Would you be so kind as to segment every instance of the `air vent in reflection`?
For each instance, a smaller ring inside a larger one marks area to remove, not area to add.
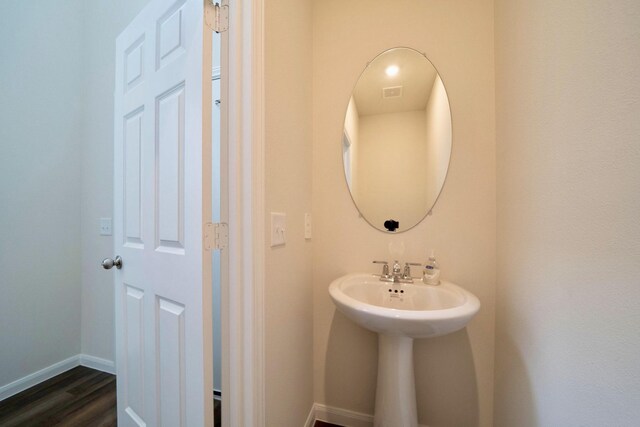
[[[383,98],[397,98],[402,96],[403,91],[403,87],[401,86],[394,86],[396,87],[391,87],[383,88],[382,91]]]

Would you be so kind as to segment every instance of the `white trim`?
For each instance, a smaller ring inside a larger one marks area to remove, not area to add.
[[[314,427],[315,422],[316,418],[315,413],[315,404],[312,404],[309,414],[305,422],[303,427]]]
[[[5,399],[27,389],[75,367],[79,365],[80,355],[75,355],[32,373],[0,387],[0,401]]]
[[[369,427],[373,426],[373,416],[371,415],[325,405],[316,403],[314,406],[315,411],[315,419],[335,424],[351,427]]]
[[[228,114],[227,129],[229,177],[229,200],[228,204],[230,245],[229,252],[228,308],[224,312],[223,328],[227,324],[227,331],[223,331],[223,372],[228,372],[226,382],[223,375],[223,388],[228,399],[223,400],[223,426],[263,427],[265,423],[264,392],[264,265],[265,252],[264,243],[264,44],[263,26],[264,14],[263,0],[240,0],[229,4],[230,23],[229,30],[223,34],[223,49],[222,66],[223,85],[227,74]],[[225,46],[224,36],[229,36]]]
[[[231,348],[237,340],[234,335],[242,332],[242,327],[234,324],[233,311],[239,305],[236,301],[230,286],[231,278],[231,252],[235,245],[235,235],[231,234],[229,238],[229,245],[226,250],[222,250],[220,254],[221,267],[220,271],[221,295],[220,315],[221,327],[221,389],[225,390],[226,399],[221,402],[222,415],[221,420],[223,426],[228,427],[232,425],[230,420],[235,419],[238,411],[242,409],[241,395],[236,391],[237,387],[231,385],[238,383],[241,369],[236,368],[238,353]],[[230,192],[231,184],[235,184],[235,180],[230,173],[236,169],[231,167],[229,150],[231,146],[230,140],[231,120],[232,116],[230,105],[235,103],[230,96],[230,87],[235,78],[230,78],[232,69],[230,62],[230,30],[220,34],[220,62],[221,66],[220,93],[220,100],[224,101],[220,105],[220,222],[226,222],[233,230],[233,222],[229,215],[232,211],[230,200]],[[230,6],[230,13],[235,13],[235,6]],[[228,0],[222,0],[222,3],[228,3]]]
[[[0,401],[10,397],[27,389],[63,373],[78,366],[84,366],[104,372],[115,375],[115,362],[86,354],[78,354],[53,364],[0,387]]]
[[[216,80],[221,78],[221,66],[213,66],[212,69],[212,80]]]
[[[115,363],[114,361],[109,360],[85,354],[79,354],[79,365],[87,367],[107,373],[114,375],[116,374]]]
[[[253,311],[251,315],[253,334],[253,402],[255,414],[254,422],[256,426],[266,426],[265,404],[265,360],[264,327],[265,323],[264,304],[265,269],[265,223],[264,219],[265,205],[265,142],[264,115],[265,111],[264,100],[264,5],[263,0],[252,0],[252,22],[250,27],[252,36],[251,84],[252,128],[252,169],[251,173],[252,215],[254,219],[252,223],[253,281]]]
[[[348,427],[372,427],[374,419],[373,415],[366,414],[335,407],[328,406],[323,404],[315,403],[312,407],[309,415],[303,427],[313,427],[316,420],[323,421]],[[428,427],[428,426],[420,424],[418,427]]]

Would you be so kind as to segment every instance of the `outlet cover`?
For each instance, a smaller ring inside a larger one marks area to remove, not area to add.
[[[100,235],[105,236],[111,236],[112,234],[112,218],[100,218],[100,226],[99,231]]]

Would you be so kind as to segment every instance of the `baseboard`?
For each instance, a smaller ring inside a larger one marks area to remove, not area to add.
[[[115,374],[115,362],[90,355],[82,354],[78,354],[44,368],[5,385],[0,386],[0,401],[12,396],[64,372],[81,365],[111,374]]]
[[[79,354],[79,365],[80,365],[111,374],[116,375],[115,363],[113,361],[101,358],[94,356],[83,354]]]
[[[51,365],[0,387],[0,401],[12,396],[31,387],[62,373],[79,365],[80,355],[76,355]]]
[[[373,415],[365,414],[340,408],[332,407],[322,404],[315,403],[312,407],[308,417],[305,423],[304,427],[313,427],[316,420],[324,421],[330,423],[348,427],[373,427]],[[425,425],[419,425],[419,427],[429,427]]]
[[[351,427],[369,427],[373,426],[373,416],[371,415],[348,410],[340,408],[332,407],[322,404],[314,403],[314,421],[317,420],[323,421],[334,424]]]
[[[310,410],[310,411],[306,420],[303,427],[313,427],[316,419],[315,414],[315,404],[312,404]]]

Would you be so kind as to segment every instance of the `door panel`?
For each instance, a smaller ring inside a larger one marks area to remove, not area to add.
[[[184,102],[184,85],[171,89],[158,98],[156,110],[156,154],[156,189],[157,239],[156,246],[158,250],[184,254],[184,225],[182,220],[184,215],[184,118],[185,113]]]
[[[116,40],[116,74],[114,152],[114,230],[115,252],[123,257],[123,266],[115,275],[118,421],[122,426],[212,426],[212,383],[211,254],[203,251],[203,228],[211,214],[211,82],[210,78],[211,32],[203,27],[204,0],[152,0]]]
[[[142,170],[141,157],[143,118],[144,109],[140,108],[129,115],[125,117],[124,130],[125,128],[124,139],[123,166],[124,168],[124,212],[123,225],[124,229],[125,245],[136,248],[142,249],[142,217],[141,184],[141,176]]]
[[[157,335],[157,358],[159,367],[158,372],[158,384],[160,413],[161,417],[159,421],[160,425],[174,426],[185,425],[185,404],[184,400],[185,394],[185,352],[184,321],[185,307],[181,304],[157,297],[157,316],[158,320]]]
[[[139,289],[124,284],[125,300],[124,315],[125,313],[126,335],[125,350],[126,358],[125,367],[129,368],[125,374],[126,382],[126,391],[125,406],[131,409],[135,414],[144,414],[144,390],[143,373],[144,355],[141,351],[143,348],[143,300],[144,292]]]

